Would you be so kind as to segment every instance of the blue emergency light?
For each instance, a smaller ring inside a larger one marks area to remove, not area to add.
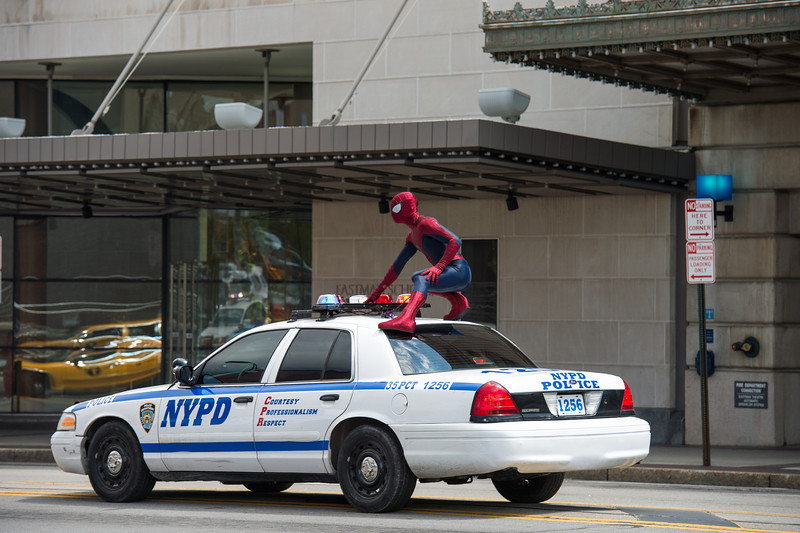
[[[329,309],[337,309],[344,303],[344,299],[340,296],[335,294],[323,294],[318,297],[316,304],[316,307],[324,308]]]
[[[706,198],[718,201],[732,200],[732,175],[705,174],[707,175],[696,175],[696,198]]]

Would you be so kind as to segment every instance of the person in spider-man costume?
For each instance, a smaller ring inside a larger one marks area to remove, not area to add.
[[[467,261],[458,253],[461,245],[459,238],[431,217],[420,215],[417,209],[417,199],[409,192],[403,192],[396,195],[390,203],[391,215],[395,223],[405,224],[411,228],[404,246],[381,282],[367,299],[366,302],[375,302],[384,290],[394,282],[408,261],[417,251],[421,251],[433,266],[416,272],[412,276],[414,287],[410,300],[400,316],[380,323],[379,328],[399,330],[411,333],[415,330],[415,316],[425,301],[429,292],[446,298],[451,304],[451,311],[443,318],[447,320],[456,320],[469,306],[467,298],[459,292],[467,288],[471,280],[471,272]]]

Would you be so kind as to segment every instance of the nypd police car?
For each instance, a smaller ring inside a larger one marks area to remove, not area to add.
[[[539,368],[507,338],[490,328],[470,322],[418,319],[414,334],[377,328],[392,306],[387,304],[349,304],[317,307],[320,316],[308,314],[249,330],[226,343],[194,367],[180,358],[173,363],[173,384],[126,391],[70,406],[62,414],[50,445],[60,469],[88,476],[98,496],[112,502],[141,500],[149,495],[156,481],[211,480],[239,484],[257,493],[277,493],[297,482],[338,482],[347,500],[361,512],[384,512],[399,509],[409,501],[417,482],[469,483],[473,478],[490,478],[500,495],[512,502],[542,502],[554,496],[568,471],[632,466],[649,454],[650,425],[635,416],[629,387],[621,378],[608,374]]]

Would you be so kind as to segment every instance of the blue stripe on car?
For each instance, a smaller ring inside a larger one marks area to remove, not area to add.
[[[188,442],[160,444],[156,443],[141,443],[143,453],[176,453],[180,452],[203,453],[230,452],[244,452],[261,451],[272,452],[295,451],[324,451],[328,449],[329,441],[300,442],[282,441],[266,441],[260,442],[243,441],[239,442]]]

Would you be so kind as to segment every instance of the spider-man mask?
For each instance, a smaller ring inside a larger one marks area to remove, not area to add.
[[[417,200],[413,194],[409,192],[403,192],[398,194],[391,200],[390,207],[391,215],[395,223],[402,223],[406,224],[414,222],[418,216],[417,205]]]

